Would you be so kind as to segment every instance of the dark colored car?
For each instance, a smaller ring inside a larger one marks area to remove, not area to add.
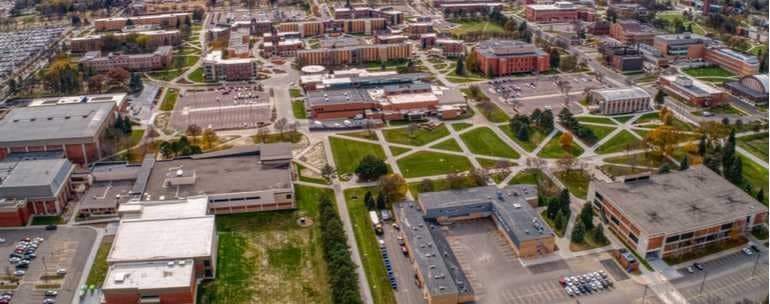
[[[700,263],[696,263],[698,262],[694,263],[693,262],[693,266],[697,269],[701,271],[705,270],[704,269],[704,266]]]
[[[48,224],[50,225],[47,225],[45,229],[50,231],[52,230],[56,230],[58,229],[57,225],[53,224]]]

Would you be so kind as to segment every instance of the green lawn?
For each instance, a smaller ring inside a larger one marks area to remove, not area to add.
[[[648,122],[656,121],[660,121],[660,116],[659,112],[652,112],[641,115],[636,121],[635,119],[634,124],[640,124]]]
[[[487,112],[483,111],[480,110],[483,116],[484,116],[490,121],[494,123],[501,123],[506,122],[511,118],[506,113],[495,104],[490,102],[492,104],[491,111]]]
[[[556,195],[560,189],[553,182],[542,170],[535,168],[530,168],[519,172],[509,181],[508,185],[525,184],[539,185],[539,190],[550,195]]]
[[[762,159],[766,162],[768,161],[768,132],[761,133],[737,138],[737,142],[739,146],[758,157]]]
[[[577,116],[579,117],[575,117],[577,121],[582,122],[589,122],[607,124],[611,125],[615,125],[616,123],[612,120],[610,118],[597,116]]]
[[[304,166],[298,163],[294,163],[297,169],[297,174],[300,181],[319,184],[329,184],[325,179],[321,178],[312,177],[304,176],[303,173],[306,169]]]
[[[151,77],[158,80],[165,81],[170,81],[178,77],[185,72],[186,69],[182,68],[183,69],[170,68],[172,69],[160,70],[161,71],[148,72],[147,74]]]
[[[419,126],[410,136],[408,127],[389,129],[385,129],[382,131],[385,138],[388,142],[407,145],[421,146],[441,138],[449,135],[449,131],[444,124],[431,130]]]
[[[472,166],[470,162],[466,157],[442,153],[430,152],[423,151],[415,153],[403,158],[399,159],[397,163],[402,173],[405,178],[440,175],[456,172],[462,172],[470,170]]]
[[[433,179],[432,182],[433,188],[430,192],[434,192],[450,190],[449,183],[444,179]],[[424,192],[421,189],[420,182],[414,182],[408,184],[409,190],[415,198],[418,198],[419,194]],[[464,189],[478,186],[473,180],[469,178],[465,178],[461,184],[459,189]]]
[[[442,141],[435,145],[431,146],[431,148],[436,149],[452,151],[458,152],[462,152],[461,148],[456,141],[452,138],[448,138],[448,139]]]
[[[371,132],[369,131],[356,131],[352,132],[338,133],[338,135],[344,135],[346,136],[359,138],[369,140],[375,141],[378,140],[376,133],[372,130]]]
[[[700,67],[696,68],[690,68],[684,69],[684,73],[697,78],[704,77],[735,77],[736,75],[730,72],[719,67]]]
[[[633,118],[635,116],[631,115],[624,115],[622,116],[612,116],[612,118],[621,123],[624,123],[629,120]]]
[[[105,242],[103,241],[100,245],[95,258],[92,266],[87,278],[86,285],[92,285],[100,287],[105,279],[108,269],[107,258],[111,248],[113,242]]]
[[[604,159],[605,162],[610,163],[615,163],[647,167],[658,168],[664,163],[668,163],[674,166],[668,159],[654,154],[655,153],[636,153],[638,154],[633,154],[614,157]]]
[[[495,33],[502,33],[506,31],[499,25],[494,23],[483,21],[461,21],[451,20],[451,22],[460,25],[449,32],[455,35],[463,35],[472,32]]]
[[[205,81],[202,68],[199,67],[189,74],[188,75],[188,79],[194,82],[205,82]]]
[[[644,172],[650,171],[651,170],[646,168],[630,167],[610,165],[603,165],[599,168],[611,177],[615,177],[629,175]]]
[[[379,145],[341,138],[332,136],[329,139],[334,159],[337,167],[337,171],[342,174],[347,173],[353,173],[357,167],[361,159],[370,153],[380,159],[385,159],[385,153]]]
[[[217,216],[216,223],[219,242],[217,261],[217,279],[202,284],[198,303],[252,303],[268,299],[277,303],[331,303],[331,286],[329,286],[327,268],[322,249],[320,230],[318,223],[318,209],[320,197],[327,196],[334,200],[333,191],[326,189],[300,185],[295,185],[295,195],[299,209],[270,212],[248,213]],[[298,226],[297,221],[300,216],[307,216],[316,223],[305,228]]]
[[[518,138],[513,132],[508,125],[503,125],[505,126],[500,126],[501,130],[510,138],[518,144],[519,146],[528,151],[531,152],[545,140],[548,134],[544,134],[535,128],[530,128],[529,137],[529,141],[523,141]]]
[[[300,89],[296,88],[290,88],[289,91],[290,97],[293,98],[297,98],[302,96],[302,92]]]
[[[627,130],[623,130],[596,149],[596,152],[600,154],[605,154],[618,152],[625,151],[628,147],[628,150],[633,150],[637,149],[641,141],[629,132]]]
[[[60,216],[35,216],[30,224],[31,225],[43,225],[56,224],[60,224],[64,223],[64,219]]]
[[[570,193],[579,198],[585,199],[587,195],[589,180],[590,182],[590,177],[585,171],[581,170],[566,170],[568,171],[555,172],[554,175],[566,186]]]
[[[499,138],[492,130],[487,127],[481,127],[462,134],[461,137],[468,149],[475,154],[511,158],[520,158],[519,154]]]
[[[741,158],[743,167],[743,171],[744,185],[740,186],[743,188],[745,184],[751,184],[754,193],[760,190],[758,189],[763,189],[765,194],[765,199],[763,203],[766,205],[768,204],[768,169],[767,169],[752,161],[746,157],[740,154],[737,155]]]
[[[482,167],[486,169],[490,169],[495,167],[497,163],[497,161],[493,159],[483,158],[476,158],[476,159]]]
[[[605,137],[615,130],[615,128],[613,127],[608,127],[593,125],[585,124],[581,125],[592,130],[596,137],[597,142]],[[595,143],[590,143],[593,144]]]
[[[302,140],[305,136],[301,133],[296,131],[290,131],[292,132],[277,133],[267,134],[266,136],[262,137],[258,135],[251,136],[253,143],[269,143],[286,142],[297,143]]]
[[[463,122],[458,122],[460,123],[455,123],[451,124],[452,128],[457,131],[460,131],[473,126],[472,124]]]
[[[359,188],[347,189],[344,193],[349,215],[355,236],[355,240],[358,246],[363,266],[370,286],[369,286],[375,303],[396,303],[395,297],[389,281],[382,257],[380,253],[378,241],[369,218],[369,211],[363,203],[363,199],[367,191],[371,191],[376,196],[377,192],[375,187]]]
[[[174,109],[177,99],[179,91],[177,89],[169,88],[166,92],[165,96],[160,106],[160,110],[163,111],[171,111]]]
[[[304,102],[301,100],[297,101],[292,101],[291,103],[292,105],[292,109],[294,117],[298,119],[306,119],[307,117],[307,111],[306,113]]]
[[[390,146],[391,153],[395,156],[408,152],[411,149],[405,148],[394,146]]]
[[[584,151],[580,146],[575,143],[573,143],[566,152],[561,146],[560,143],[560,138],[561,132],[557,132],[557,133],[543,148],[537,155],[546,158],[562,158],[570,156],[577,157],[583,153]]]

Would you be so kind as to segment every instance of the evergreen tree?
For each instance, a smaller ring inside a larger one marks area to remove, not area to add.
[[[760,189],[757,193],[756,195],[756,199],[761,202],[764,202],[764,189]]]
[[[570,194],[568,190],[567,189],[563,189],[560,194],[558,202],[559,202],[560,209],[568,218],[571,213],[570,208]]]
[[[553,220],[554,224],[554,228],[559,231],[560,231],[564,228],[565,224],[565,220],[564,215],[562,212],[558,212],[555,219]]]
[[[593,209],[590,203],[585,203],[582,208],[578,216],[579,219],[582,225],[588,230],[592,229],[594,227],[593,222],[594,212],[593,214]]]
[[[753,188],[752,185],[747,183],[744,187],[744,191],[750,194],[754,193],[753,192]]]
[[[658,90],[657,94],[655,95],[654,100],[657,105],[663,105],[665,100],[665,92],[664,94],[663,90]]]
[[[387,174],[387,166],[383,160],[379,159],[373,155],[368,154],[361,160],[358,166],[355,171],[359,178],[363,180],[374,180],[386,174]]]
[[[519,129],[516,136],[519,139],[522,141],[529,141],[529,128],[527,127],[523,127]]]
[[[667,163],[665,163],[659,168],[658,173],[661,174],[665,174],[670,172],[671,170],[671,168],[669,164]]]
[[[561,208],[560,205],[559,201],[555,199],[547,199],[547,206],[546,213],[547,217],[551,219],[555,219],[556,216],[559,212]]]
[[[376,208],[381,210],[386,208],[386,202],[385,198],[382,194],[378,194],[376,200]]]
[[[530,116],[530,122],[536,126],[540,127],[539,126],[540,122],[541,118],[542,120],[543,112],[538,108],[534,110]]]
[[[707,149],[709,145],[708,139],[705,134],[703,134],[700,139],[699,143],[698,144],[698,154],[701,156],[705,156]]]
[[[372,210],[376,207],[376,203],[370,191],[367,191],[364,198],[364,203],[367,209],[368,210]]]
[[[540,131],[545,134],[547,134],[551,132],[554,128],[554,118],[553,113],[550,109],[546,109],[543,113],[539,120],[539,122],[537,126]]]
[[[713,153],[709,153],[704,156],[704,165],[711,169],[713,171],[720,175],[722,174],[721,169],[721,165],[720,156],[716,155]]]
[[[571,241],[575,243],[583,243],[585,239],[584,240],[586,230],[582,223],[582,221],[577,221],[574,226],[573,229],[571,236]]]
[[[143,88],[143,83],[139,74],[140,73],[132,73],[129,83],[129,89],[133,92],[137,92],[142,90]]]
[[[122,115],[117,115],[117,117],[114,123],[114,128],[121,131],[121,132],[125,132],[123,130],[124,126],[123,119]]]
[[[594,242],[601,244],[605,244],[609,243],[609,241],[605,235],[603,231],[603,226],[600,222],[592,231],[592,235],[591,235]]]
[[[465,60],[463,56],[462,56],[460,57],[459,57],[456,64],[456,68],[455,73],[458,75],[462,76],[466,74],[465,67]]]
[[[725,178],[734,184],[738,185],[743,182],[742,167],[742,162],[741,158],[734,157],[730,164],[730,169],[726,168],[725,174]]]
[[[560,64],[560,54],[557,48],[551,48],[549,52],[549,63],[551,68],[558,68]]]
[[[127,117],[123,119],[123,124],[122,129],[125,134],[130,134],[132,131],[133,126],[131,122],[130,118]]]
[[[679,170],[682,171],[687,170],[689,167],[689,159],[687,155],[685,155],[681,161]]]

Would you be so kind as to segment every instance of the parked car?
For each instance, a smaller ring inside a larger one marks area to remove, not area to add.
[[[751,244],[749,247],[754,251],[757,253],[761,252],[760,251],[759,247],[755,244]]]
[[[692,273],[696,272],[695,271],[694,267],[692,266],[688,266],[686,270],[688,271],[686,272]]]
[[[742,250],[742,251],[745,255],[749,256],[753,255],[754,252],[748,247],[744,247]]]
[[[704,269],[704,266],[700,263],[695,262],[692,266],[701,271],[705,270]]]
[[[50,225],[47,225],[45,229],[50,231],[55,230],[59,229],[58,228],[57,225],[53,224],[48,224]]]
[[[67,272],[68,271],[64,268],[61,268],[57,269],[56,273],[59,275],[65,275]]]
[[[16,270],[14,273],[15,276],[22,276],[26,274],[26,271],[22,270]]]
[[[48,297],[56,297],[58,295],[58,291],[54,290],[46,290],[45,292],[45,296]]]

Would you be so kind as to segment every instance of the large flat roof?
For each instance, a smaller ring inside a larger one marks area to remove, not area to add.
[[[130,195],[130,191],[134,185],[133,181],[126,180],[122,181],[97,182],[91,185],[77,206],[78,209],[107,208],[112,208],[117,209],[119,204],[128,202]]]
[[[543,54],[543,52],[532,44],[517,40],[505,40],[491,39],[489,40],[482,41],[476,46],[476,50],[488,57],[531,56]]]
[[[281,147],[265,148],[261,145],[259,149],[246,147],[198,155],[188,158],[184,158],[155,162],[147,183],[145,193],[149,194],[151,199],[157,199],[163,196],[167,199],[179,199],[204,194],[209,195],[291,188],[291,175],[289,166],[282,167],[266,166],[261,163],[261,159],[258,154],[261,149],[266,149],[267,154],[271,160],[286,153]],[[176,178],[188,178],[193,182],[169,183]],[[286,156],[289,160],[291,155]]]
[[[107,102],[98,102],[96,103],[82,103],[45,106],[14,108],[0,121],[0,144],[5,146],[26,144],[33,145],[51,144],[82,143],[95,137],[102,131],[107,120],[116,108],[115,103]]]
[[[633,98],[651,98],[649,93],[643,89],[637,86],[630,86],[632,87],[619,88],[615,88],[599,89],[591,91],[596,94],[601,95],[607,101],[628,99]]]
[[[114,291],[119,290],[141,290],[145,292],[156,289],[190,288],[194,280],[194,262],[190,259],[180,260],[131,263],[121,263],[110,266],[108,271],[102,289]]]
[[[46,198],[55,197],[61,187],[67,180],[74,167],[67,159],[41,159],[37,160],[31,160],[4,162],[0,162],[0,198],[13,198],[17,199],[34,198]]]
[[[214,249],[215,231],[215,216],[202,216],[191,218],[122,220],[120,224],[107,260],[110,264],[118,262],[129,262],[210,257]]]
[[[609,200],[623,215],[627,217],[640,229],[651,235],[676,233],[733,221],[768,209],[742,190],[704,166],[698,165],[687,170],[652,176],[648,179],[626,182],[607,183],[592,181],[591,186],[603,197]]]

